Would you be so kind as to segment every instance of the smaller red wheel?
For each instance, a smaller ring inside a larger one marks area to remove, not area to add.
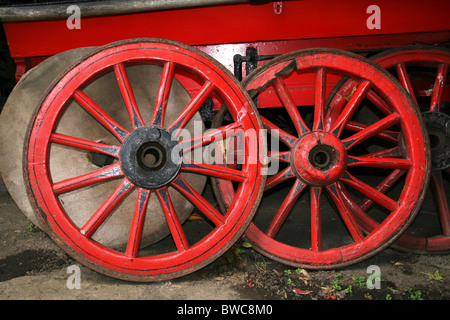
[[[149,39],[137,39],[118,42],[99,48],[68,69],[54,82],[39,105],[29,127],[25,145],[26,181],[34,208],[51,237],[71,256],[94,270],[110,276],[133,281],[153,281],[173,278],[193,272],[213,261],[231,247],[242,234],[250,222],[259,202],[266,178],[260,174],[263,165],[260,160],[267,152],[256,133],[262,127],[256,109],[245,91],[225,68],[200,51],[180,43],[167,40]],[[112,163],[57,181],[51,169],[52,162],[59,161],[69,164],[71,159],[53,158],[50,151],[55,145],[79,152],[94,152],[112,158]],[[219,142],[238,129],[247,138],[240,169],[230,169],[208,163],[203,156],[212,142]],[[58,125],[73,108],[82,108],[96,123],[91,127],[102,127],[115,142],[105,142],[58,132]],[[205,176],[221,178],[235,183],[238,187],[233,203],[224,215],[217,210],[214,201],[206,199],[194,186],[196,180],[202,180]],[[233,120],[231,124],[205,132],[202,120],[197,125],[194,136],[184,129],[195,121],[197,112],[208,98],[225,106]],[[98,208],[89,212],[85,221],[75,222],[67,211],[62,196],[68,194],[76,198],[83,194],[97,197],[95,190],[106,184],[113,184],[114,188],[104,195]],[[115,80],[108,89],[109,95],[118,94],[127,118],[126,124],[111,112],[110,105],[97,103],[85,89],[108,76]],[[110,227],[110,221],[123,208],[129,220],[125,234],[121,233],[116,237],[126,236],[127,242],[122,246],[106,245],[96,240],[95,236],[99,231]],[[157,207],[161,208],[163,218],[171,236],[142,249],[142,237],[147,227],[144,222],[155,218]],[[157,81],[144,81],[145,92],[154,97],[153,103],[140,103],[135,84],[128,75],[135,67],[147,70],[149,65],[161,70]],[[179,100],[173,89],[176,78],[198,86],[188,101]],[[179,213],[192,204],[203,217],[203,225],[184,223]],[[124,204],[128,200],[134,204],[130,211]],[[184,201],[175,203],[175,196],[180,196]],[[201,158],[194,157],[198,150]]]
[[[424,135],[424,126],[417,107],[405,90],[388,72],[367,59],[344,51],[325,49],[312,49],[295,52],[281,56],[261,66],[244,79],[243,83],[257,104],[263,123],[270,134],[268,140],[269,174],[260,208],[245,234],[255,249],[273,259],[292,266],[319,269],[342,267],[366,259],[390,245],[410,224],[420,207],[428,180],[430,162],[427,141]],[[332,118],[326,108],[332,96],[331,90],[340,80],[353,78],[349,92],[344,98],[343,108]],[[378,227],[367,232],[358,222],[354,206],[363,198],[368,198],[376,205],[366,214],[380,222]],[[215,189],[224,209],[231,204],[227,201],[234,190],[231,183],[215,178]],[[398,180],[395,192],[385,193],[375,188],[380,182],[392,178],[399,170],[406,173]],[[368,121],[360,121],[360,115],[366,112],[367,107],[373,116]],[[298,89],[312,85],[310,93]],[[216,125],[222,122],[218,117]]]
[[[388,50],[372,57],[372,60],[393,74],[408,91],[421,110],[430,140],[431,160],[432,167],[429,194],[434,200],[426,198],[426,204],[414,222],[405,234],[400,237],[393,245],[397,249],[418,253],[444,253],[450,251],[450,211],[448,203],[448,175],[446,171],[450,166],[450,96],[448,74],[448,69],[450,65],[450,50],[443,48],[427,46],[411,46]],[[351,81],[338,85],[335,89],[336,94],[330,104],[332,117],[337,117],[345,102],[344,96],[351,90]],[[397,179],[405,173],[401,170],[396,175],[380,184],[376,189],[382,192],[386,192],[395,185]],[[359,213],[360,223],[370,229],[376,228],[379,223]],[[362,211],[357,208],[357,212],[365,211],[373,205],[372,200],[364,199],[358,204]],[[436,208],[436,216],[430,211],[432,207]]]

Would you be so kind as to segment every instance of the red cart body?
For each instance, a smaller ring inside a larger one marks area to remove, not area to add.
[[[169,39],[195,46],[215,58],[229,69],[233,71],[233,57],[237,54],[245,56],[247,47],[257,48],[257,55],[277,55],[304,48],[325,47],[356,51],[363,53],[414,44],[448,44],[450,37],[449,2],[445,0],[425,1],[395,1],[379,0],[375,11],[370,8],[374,1],[358,1],[308,0],[306,1],[285,1],[260,4],[240,4],[211,6],[126,14],[86,17],[80,12],[80,28],[69,29],[67,24],[71,14],[67,13],[67,19],[24,21],[5,21],[4,25],[11,55],[18,65],[18,78],[28,68],[35,65],[44,58],[73,48],[102,45],[119,40],[142,37]],[[373,24],[373,19],[379,19],[379,25]]]

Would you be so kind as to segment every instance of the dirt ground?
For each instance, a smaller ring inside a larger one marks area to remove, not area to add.
[[[369,259],[343,269],[320,271],[298,269],[275,262],[261,255],[251,248],[243,239],[217,261],[194,273],[174,280],[154,283],[134,283],[113,279],[94,272],[75,261],[58,248],[46,234],[38,229],[30,227],[30,223],[13,202],[3,183],[0,183],[0,300],[51,300],[55,299],[72,300],[250,300],[427,300],[450,300],[450,255],[421,255],[406,253],[389,248]],[[70,288],[71,265],[80,267],[80,288]],[[378,267],[381,274],[381,278],[368,267],[373,265]],[[380,278],[379,288],[369,289],[366,282],[375,285]]]

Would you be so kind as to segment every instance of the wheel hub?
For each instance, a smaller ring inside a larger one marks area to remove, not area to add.
[[[159,188],[168,184],[178,175],[181,167],[181,149],[179,143],[169,132],[162,128],[154,126],[147,126],[138,128],[129,134],[125,139],[121,148],[119,155],[123,172],[131,182],[141,187],[149,189]]]
[[[430,140],[430,144],[432,159],[432,166],[433,170],[443,170],[450,167],[450,116],[444,113],[440,112],[426,112],[422,113],[427,129]]]
[[[301,180],[310,185],[317,186],[323,186],[328,185],[336,181],[341,177],[345,170],[347,161],[346,151],[343,144],[337,137],[332,134],[323,132],[312,132],[305,135],[298,140],[292,149],[291,164],[295,173]]]

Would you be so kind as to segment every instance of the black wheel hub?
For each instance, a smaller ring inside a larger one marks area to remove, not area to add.
[[[181,166],[182,153],[179,143],[169,132],[162,128],[158,127],[149,126],[139,128],[130,133],[124,140],[119,153],[119,157],[124,174],[131,182],[141,187],[148,189],[154,189],[162,187],[170,183],[179,173]]]

